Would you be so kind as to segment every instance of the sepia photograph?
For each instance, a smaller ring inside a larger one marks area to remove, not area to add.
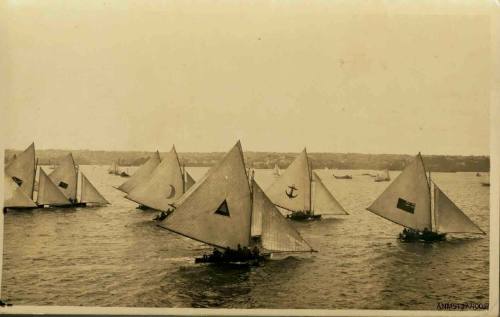
[[[459,2],[309,1],[267,1],[91,0],[57,1],[9,0],[0,6],[3,61],[1,116],[3,176],[0,313],[89,313],[215,315],[412,315],[429,314],[491,316],[498,314],[499,142],[498,1]]]

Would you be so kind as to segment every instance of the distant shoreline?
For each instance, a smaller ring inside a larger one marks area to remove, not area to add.
[[[326,168],[348,170],[380,170],[384,169],[395,170],[402,170],[406,164],[412,159],[414,155],[394,154],[371,154],[349,153],[314,153],[308,153],[313,169],[319,169]],[[124,166],[137,166],[143,164],[153,152],[139,151],[103,151],[81,150],[36,150],[36,156],[40,165],[49,165],[56,164],[59,159],[69,152],[72,152],[77,164],[88,165],[108,165],[115,161]],[[487,172],[491,169],[489,156],[428,155],[427,155],[423,155],[425,165],[428,170],[436,172]],[[249,167],[258,168],[272,168],[277,164],[280,169],[285,169],[299,153],[257,152],[244,152],[246,163]],[[178,153],[181,164],[190,167],[211,167],[226,154],[222,152],[185,152]],[[9,161],[21,151],[6,149],[5,154],[5,163]],[[162,158],[167,152],[160,152]]]

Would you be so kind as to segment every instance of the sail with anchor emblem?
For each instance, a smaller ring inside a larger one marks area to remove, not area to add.
[[[307,211],[311,209],[311,177],[309,164],[306,149],[304,149],[300,155],[296,158],[276,181],[267,189],[266,193],[273,203],[279,207],[292,211]]]
[[[139,184],[134,188],[130,192],[125,198],[133,201],[153,209],[160,210],[169,210],[170,204],[174,203],[183,194],[184,182],[182,173],[175,147],[172,147],[172,149],[155,169],[151,174],[149,180],[143,183]]]

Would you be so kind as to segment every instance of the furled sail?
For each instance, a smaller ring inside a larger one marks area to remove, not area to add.
[[[39,183],[39,187],[37,199],[37,203],[40,205],[52,205],[57,206],[70,205],[71,203],[66,197],[64,193],[60,189],[51,179],[45,172],[42,168],[40,168]]]
[[[32,199],[28,197],[18,184],[8,175],[4,174],[4,202],[3,206],[6,207],[37,207],[37,206]]]
[[[160,156],[158,150],[141,166],[137,170],[128,180],[118,187],[118,189],[126,193],[130,193],[137,185],[147,182],[147,181],[154,170],[159,165],[161,161]]]
[[[404,226],[418,230],[422,230],[425,228],[431,230],[432,226],[431,224],[430,189],[422,159],[419,153],[415,158],[372,204],[367,210],[387,219]]]
[[[170,151],[149,177],[149,181],[137,185],[126,197],[126,198],[153,209],[162,210],[167,210],[170,208],[170,204],[174,203],[178,198],[182,196],[184,189],[183,177],[175,147]]]
[[[110,204],[109,203],[99,192],[83,173],[81,173],[81,197],[80,201],[84,203],[106,204]]]
[[[434,212],[436,219],[437,231],[444,233],[485,233],[474,223],[450,200],[440,188],[434,183]]]
[[[266,192],[268,196],[274,204],[290,211],[307,211],[311,209],[311,187],[311,178],[309,164],[306,149],[304,149],[301,154],[297,157],[276,181],[270,186]]]
[[[252,212],[253,213],[261,216],[252,217],[252,221],[255,219],[261,223],[256,224],[261,226],[260,234],[261,238],[260,240],[263,248],[269,251],[278,252],[302,252],[313,251],[310,245],[304,240],[300,234],[286,219],[277,209],[254,180],[252,182],[253,205]],[[252,231],[252,237],[256,232]],[[252,228],[254,228],[254,224],[252,223]]]
[[[234,249],[238,246],[249,246],[250,236],[251,207],[250,190],[245,169],[241,146],[239,141],[221,161],[211,168],[203,179],[199,181],[188,191],[189,195],[181,202],[173,213],[159,224],[160,226],[180,234],[208,244],[223,248],[228,247]]]
[[[313,196],[313,209],[316,215],[317,214],[346,215],[348,214],[345,210],[326,187],[323,183],[319,176],[313,171]]]
[[[35,147],[33,142],[31,145],[20,154],[15,157],[12,162],[5,167],[5,172],[13,181],[19,185],[22,190],[28,197],[32,199],[33,197],[34,186],[36,170],[35,157]]]
[[[78,174],[73,157],[71,153],[68,153],[59,163],[57,167],[49,176],[56,186],[60,187],[59,188],[69,200],[75,202],[77,194],[77,186]]]

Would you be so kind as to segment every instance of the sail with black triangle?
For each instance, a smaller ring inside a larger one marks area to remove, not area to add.
[[[195,259],[195,263],[226,263],[253,264],[268,257],[275,252],[313,252],[312,248],[286,220],[252,178],[249,184],[240,142],[238,142],[225,156],[221,161],[211,168],[201,180],[176,203],[176,209],[165,219],[157,224],[163,228],[192,239],[210,245],[215,248],[212,254]]]
[[[266,192],[271,201],[289,218],[293,220],[310,220],[319,219],[324,215],[346,215],[348,214],[342,206],[327,188],[319,176],[312,170],[307,153],[305,148],[280,176],[269,187]]]
[[[444,240],[447,233],[464,233],[485,234],[485,232],[481,229],[450,200],[447,196],[427,174],[422,157],[419,153],[405,168],[373,203],[366,209],[382,217],[405,227],[399,238],[403,241],[424,241],[428,242]]]

